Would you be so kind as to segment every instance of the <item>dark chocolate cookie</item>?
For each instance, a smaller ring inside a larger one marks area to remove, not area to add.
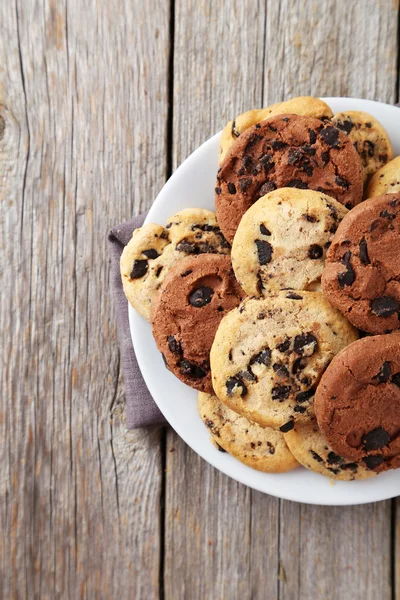
[[[182,259],[170,271],[165,279],[158,296],[152,303],[151,318],[154,337],[158,348],[163,355],[167,367],[182,381],[191,387],[209,393],[213,393],[209,360],[210,351],[218,325],[225,314],[238,305],[244,295],[234,276],[230,258],[222,255],[202,254]]]
[[[268,119],[249,128],[241,134],[237,141],[230,149],[218,173],[215,191],[215,198],[217,218],[223,232],[228,241],[232,241],[242,216],[255,201],[275,189],[283,187],[295,187],[301,189],[310,189],[322,192],[334,198],[350,209],[362,200],[363,188],[363,177],[360,158],[348,136],[330,123],[311,117],[292,115],[281,115]]]
[[[364,331],[372,333],[387,333],[400,328],[400,194],[389,194],[379,197],[371,198],[355,208],[346,215],[340,224],[329,248],[322,278],[323,291],[331,303],[343,313],[355,326]]]
[[[335,357],[322,377],[315,396],[315,410],[319,426],[334,452],[348,459],[360,462],[373,471],[378,472],[400,467],[400,333],[365,337],[351,344]]]

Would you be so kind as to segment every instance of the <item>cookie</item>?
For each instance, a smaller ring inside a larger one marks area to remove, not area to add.
[[[334,358],[322,378],[315,395],[315,410],[319,427],[334,451],[348,459],[360,462],[373,471],[378,472],[400,467],[400,332],[395,334],[365,337],[350,345]]]
[[[180,260],[187,256],[207,253],[230,254],[230,247],[217,224],[215,215],[212,211],[196,208],[183,210],[169,219],[165,228],[155,224],[149,224],[135,230],[121,257],[120,268],[124,292],[128,300],[141,316],[150,321],[150,311],[152,300],[158,293],[160,287],[169,269]]]
[[[389,194],[379,197],[368,199],[348,213],[341,222],[329,248],[322,278],[322,288],[329,301],[338,309],[358,328],[369,333],[386,333],[400,328],[400,194]]]
[[[259,199],[243,216],[235,235],[232,247],[231,256],[235,274],[244,291],[250,296],[268,295],[282,289],[315,290],[319,288],[326,252],[340,221],[348,211],[345,207],[332,198],[319,192],[289,188],[280,188]]]
[[[236,308],[226,315],[219,325],[210,354],[213,385],[215,392],[222,402],[234,411],[263,426],[278,428],[284,433],[293,427],[295,420],[308,419],[313,413],[313,398],[316,386],[323,372],[333,357],[343,348],[357,338],[357,332],[340,313],[333,308],[321,293],[287,291],[271,297],[246,299]]]
[[[287,444],[291,452],[296,458],[299,463],[306,468],[320,474],[335,480],[342,480],[346,481],[367,479],[376,474],[359,463],[345,459],[334,452],[327,442],[319,429],[315,417],[306,422],[298,422],[292,430],[284,435]]]
[[[383,126],[370,114],[360,111],[348,111],[335,114],[332,119],[333,124],[345,132],[353,143],[357,151],[360,156],[363,170],[364,184],[375,173],[389,161],[393,158],[393,151],[389,136]]]
[[[211,440],[219,450],[227,452],[246,465],[260,471],[272,473],[287,472],[297,467],[298,463],[289,450],[282,433],[269,428],[264,428],[239,415],[224,405],[216,396],[199,392],[198,398],[198,410],[201,418],[210,432]]]
[[[153,334],[158,348],[163,355],[166,365],[181,381],[198,390],[213,393],[209,361],[210,351],[218,325],[225,314],[237,306],[243,297],[243,293],[234,276],[230,257],[210,254],[203,254],[198,256],[183,258],[170,271],[165,279],[158,296],[154,299],[151,312]]]
[[[316,190],[333,197],[349,209],[362,200],[363,188],[363,181],[360,158],[347,135],[329,123],[311,117],[292,115],[284,115],[270,118],[247,129],[232,147],[226,157],[218,173],[215,191],[215,199],[217,219],[226,238],[231,242],[243,215],[256,200],[277,188],[288,187]]]
[[[250,127],[270,117],[285,114],[292,114],[315,117],[321,119],[330,119],[333,115],[329,106],[323,101],[318,98],[304,96],[291,99],[287,101],[274,104],[264,109],[251,110],[239,115],[232,121],[228,122],[222,132],[220,146],[219,163],[222,163],[230,147],[234,144],[241,133]]]
[[[400,192],[400,155],[389,162],[373,175],[368,185],[366,192],[366,198],[369,198],[383,195],[387,193],[396,193]]]

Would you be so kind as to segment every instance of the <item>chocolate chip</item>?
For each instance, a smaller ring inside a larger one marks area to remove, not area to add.
[[[309,451],[314,459],[315,460],[320,463],[323,463],[323,460],[320,455],[318,455],[315,451],[311,450]]]
[[[227,451],[223,448],[216,442],[215,441],[217,448],[217,450],[222,453],[226,453]]]
[[[257,247],[258,259],[260,265],[265,265],[270,262],[272,257],[273,249],[271,245],[268,241],[256,239],[255,243]]]
[[[274,371],[278,376],[282,378],[289,377],[289,372],[286,366],[281,363],[274,363],[272,367]]]
[[[310,144],[315,144],[317,139],[317,136],[315,131],[309,129],[309,134]]]
[[[243,178],[239,180],[239,184],[241,192],[244,193],[245,193],[252,183],[252,179],[250,178]]]
[[[175,337],[171,335],[167,337],[168,344],[169,348],[172,353],[180,355],[182,354],[182,350],[181,343],[177,341]]]
[[[370,455],[372,456],[367,456],[362,459],[367,468],[372,470],[382,464],[384,460],[383,456],[379,455]]]
[[[232,134],[234,137],[238,137],[240,136],[240,132],[236,130],[236,122],[235,118],[232,122],[231,130]]]
[[[293,292],[289,292],[286,296],[287,299],[300,300],[304,298],[298,294],[297,294]]]
[[[271,360],[271,350],[267,347],[266,347],[251,359],[249,364],[252,365],[256,363],[259,364],[263,364],[268,367],[270,366]]]
[[[159,255],[159,253],[154,249],[149,249],[147,250],[143,250],[142,252],[147,258],[152,259],[156,259]]]
[[[256,377],[255,376],[252,372],[250,368],[248,370],[244,370],[237,373],[237,377],[241,380],[254,381],[256,381]]]
[[[339,464],[344,461],[343,460],[340,456],[336,454],[332,451],[331,450],[328,454],[327,459],[327,463],[332,465],[333,464]]]
[[[329,152],[327,151],[325,151],[321,153],[321,159],[323,163],[323,165],[326,165],[328,163],[329,159]],[[323,191],[322,189],[321,191]]]
[[[293,411],[300,414],[304,414],[306,411],[307,410],[306,407],[302,406],[295,406],[293,410],[295,410]]]
[[[189,303],[194,307],[199,308],[203,307],[211,302],[212,297],[215,291],[206,286],[201,286],[190,293],[189,298]]]
[[[323,249],[320,245],[316,244],[312,244],[309,248],[308,253],[308,257],[313,260],[320,259],[323,255]]]
[[[251,170],[253,166],[253,162],[252,158],[248,155],[244,155],[242,159],[242,164],[244,169],[248,171]]]
[[[218,195],[220,195],[222,191],[221,188],[222,187],[215,187],[215,193]]]
[[[130,278],[133,279],[137,279],[142,277],[147,273],[148,269],[148,261],[146,260],[135,260],[133,264],[132,270],[130,274]]]
[[[277,400],[281,402],[282,401],[288,398],[289,395],[291,391],[291,386],[287,385],[282,385],[284,386],[276,386],[272,388],[272,400]]]
[[[259,160],[260,165],[261,165],[266,173],[272,169],[275,165],[272,154],[264,154]],[[273,190],[268,190],[271,191]]]
[[[380,317],[386,318],[390,316],[399,311],[400,307],[399,303],[393,298],[389,296],[385,296],[383,297],[375,298],[370,304],[372,312],[376,315]]]
[[[334,148],[338,148],[339,146],[339,132],[337,128],[332,126],[328,126],[321,130],[320,135],[325,143],[330,146]]]
[[[385,209],[386,210],[381,211],[380,216],[387,219],[392,220],[396,218],[396,215],[392,213],[391,213]]]
[[[294,420],[291,420],[289,421],[280,427],[280,431],[284,433],[286,433],[290,431],[294,428]]]
[[[182,359],[179,363],[180,372],[184,375],[186,375],[197,379],[202,378],[206,376],[206,371],[202,368],[196,365],[185,359]]]
[[[233,195],[236,194],[236,185],[235,187],[234,183],[229,183],[228,185],[228,189],[229,193]]]
[[[389,361],[385,361],[381,367],[379,372],[376,376],[376,380],[377,379],[379,383],[384,383],[388,381],[391,375],[391,369]]]
[[[271,236],[271,232],[270,231],[264,224],[260,224],[260,231],[262,235]]]
[[[380,426],[369,432],[362,437],[362,444],[364,451],[368,452],[374,450],[379,449],[387,445],[390,441],[390,436],[388,432]]]
[[[263,294],[264,287],[262,277],[260,272],[258,272],[257,277],[257,283],[256,285],[258,293],[261,295]]]
[[[288,351],[286,350],[289,350],[291,342],[292,341],[288,338],[283,342],[277,345],[277,349],[281,352],[284,353]]]
[[[350,251],[347,251],[341,260],[341,261],[346,267],[346,271],[338,274],[338,282],[341,288],[343,288],[346,286],[351,286],[354,282],[356,277],[350,261],[352,255]]]
[[[155,272],[156,277],[160,277],[159,276],[163,269],[163,266],[159,266],[157,269],[156,274]]]
[[[360,260],[364,265],[370,264],[370,260],[368,254],[367,241],[364,239],[360,242],[359,247],[359,254]]]
[[[308,332],[308,333],[297,335],[294,339],[294,351],[298,354],[306,356],[310,356],[315,353],[318,347],[318,342],[316,337],[312,333]]]
[[[400,388],[400,372],[399,372],[395,374],[394,374],[391,381],[392,381],[392,383],[396,385],[396,386]]]
[[[301,358],[297,358],[293,363],[292,368],[292,372],[295,376],[301,370],[305,368],[306,364],[304,358],[300,357]]]
[[[309,222],[314,223],[318,221],[318,220],[315,216],[307,214],[304,214],[301,216]]]
[[[265,182],[260,188],[258,192],[258,196],[259,198],[275,190],[276,189],[276,185],[272,182]]]
[[[226,382],[227,395],[231,396],[234,394],[235,390],[236,389],[240,390],[240,396],[243,397],[247,394],[247,388],[245,384],[237,377],[230,377]]]
[[[278,150],[282,149],[287,145],[283,142],[278,140],[274,140],[271,145],[272,147],[275,151]]]
[[[350,183],[343,177],[338,175],[335,176],[335,181],[337,185],[343,188],[347,189],[350,187]]]
[[[193,272],[190,268],[190,270],[187,270],[182,273],[181,272],[181,277],[185,277],[192,273]]]
[[[286,187],[293,187],[299,189],[309,189],[307,183],[302,181],[301,179],[291,179],[286,185]]]
[[[191,226],[192,231],[198,230],[196,229],[206,232],[213,232],[218,233],[220,232],[220,228],[218,226],[214,226],[209,224],[195,224]]]
[[[336,122],[336,127],[337,127],[346,132],[346,134],[349,134],[354,126],[353,122],[349,119],[347,119],[343,121]]]
[[[315,393],[314,390],[310,389],[305,391],[304,391],[297,394],[295,398],[296,402],[301,403],[302,403],[310,399],[314,394]]]
[[[347,471],[349,470],[353,472],[354,473],[356,473],[358,469],[358,465],[355,463],[347,463],[340,466],[341,471],[342,470],[346,470]]]

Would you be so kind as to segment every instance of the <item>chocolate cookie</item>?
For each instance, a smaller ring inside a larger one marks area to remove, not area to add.
[[[230,247],[217,224],[215,214],[208,210],[196,208],[188,208],[169,218],[165,228],[155,224],[148,224],[134,231],[131,239],[122,253],[120,264],[121,276],[125,295],[131,304],[145,320],[150,320],[150,311],[152,300],[156,296],[165,277],[171,267],[184,257],[204,253],[230,254]]]
[[[210,351],[218,325],[225,314],[238,305],[244,294],[234,276],[230,258],[218,255],[203,254],[196,257],[189,257],[181,260],[170,270],[160,290],[160,294],[154,299],[151,314],[153,333],[158,349],[163,355],[166,365],[181,381],[198,390],[213,393],[209,361]]]
[[[250,127],[270,117],[285,114],[291,114],[307,116],[323,119],[330,119],[333,115],[332,111],[326,103],[318,98],[305,96],[293,98],[287,101],[274,104],[264,109],[251,110],[237,116],[233,121],[229,121],[223,130],[221,136],[219,162],[221,164],[229,149],[237,140],[241,133]]]
[[[201,418],[209,430],[212,442],[221,451],[227,452],[246,465],[260,471],[274,473],[287,472],[297,467],[298,463],[289,450],[282,433],[269,428],[264,428],[239,415],[224,405],[216,396],[199,392],[198,399],[198,410]]]
[[[348,111],[335,114],[332,119],[333,123],[347,134],[354,145],[361,159],[364,179],[364,183],[385,164],[393,158],[393,151],[389,136],[379,121],[369,114],[361,111]]]
[[[360,157],[346,134],[331,124],[311,117],[291,115],[285,115],[270,118],[247,129],[232,147],[226,157],[218,173],[215,191],[215,198],[217,217],[220,227],[228,241],[232,241],[242,216],[254,202],[272,190],[283,187],[291,187],[316,190],[333,197],[349,209],[361,201],[363,192],[363,181]]]
[[[379,472],[400,467],[400,332],[395,334],[365,337],[352,344],[335,357],[323,376],[317,390],[315,398],[315,410],[319,426],[334,451],[350,460],[359,461],[372,471]]]
[[[332,479],[345,481],[358,480],[369,478],[375,474],[361,463],[347,460],[335,453],[329,445],[319,429],[315,417],[308,421],[296,423],[293,429],[289,432],[284,434],[285,440],[291,452],[296,458],[301,465],[308,469]]]
[[[317,290],[320,286],[326,251],[341,220],[348,211],[345,207],[332,198],[321,193],[309,190],[300,190],[293,188],[280,188],[259,199],[243,216],[236,233],[232,247],[232,262],[236,277],[244,290],[250,296],[268,295],[283,289],[308,290]]]
[[[239,306],[226,315],[219,325],[210,354],[213,385],[215,392],[222,402],[234,411],[263,426],[278,428],[283,432],[290,431],[296,420],[307,419],[313,414],[313,398],[316,386],[323,372],[335,354],[357,338],[357,333],[344,317],[330,305],[321,293],[287,291],[271,297],[246,299]]]
[[[400,194],[389,194],[367,200],[347,214],[341,222],[328,251],[322,278],[323,291],[331,303],[343,313],[355,326],[364,331],[372,333],[386,333],[400,328]]]
[[[366,198],[369,198],[383,195],[387,193],[396,193],[400,192],[400,155],[389,162],[373,175],[368,185],[366,192]]]

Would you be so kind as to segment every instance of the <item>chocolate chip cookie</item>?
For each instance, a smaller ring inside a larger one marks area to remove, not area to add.
[[[335,232],[341,220],[348,211],[345,207],[332,198],[320,192],[290,188],[280,188],[259,199],[243,216],[236,233],[232,247],[231,257],[235,274],[244,291],[250,296],[268,295],[282,289],[315,290],[319,288],[326,253]]]
[[[198,396],[198,410],[201,418],[209,430],[212,441],[220,451],[227,452],[243,463],[250,467],[263,472],[276,473],[289,471],[297,467],[298,463],[289,450],[282,433],[269,428],[264,428],[239,415],[224,405],[216,396],[200,392]]]
[[[229,122],[222,131],[220,146],[219,164],[221,164],[229,149],[236,141],[243,131],[256,124],[270,117],[285,114],[293,114],[313,117],[321,119],[330,119],[333,115],[329,106],[323,101],[318,98],[304,96],[291,99],[287,101],[274,104],[264,109],[251,110],[237,116],[234,120]]]
[[[400,332],[395,334],[365,337],[350,345],[334,358],[322,378],[315,395],[315,410],[319,427],[334,451],[350,460],[362,462],[366,467],[376,472],[380,472],[400,467]]]
[[[129,242],[122,253],[120,265],[123,287],[126,297],[131,304],[146,320],[150,320],[150,311],[152,300],[158,293],[160,287],[169,269],[184,257],[204,253],[230,254],[230,247],[217,224],[215,215],[212,211],[196,208],[189,208],[182,211],[170,218],[165,227],[155,224],[149,224],[135,230]]]
[[[345,132],[353,143],[361,159],[365,184],[370,177],[389,161],[393,158],[393,151],[389,136],[384,128],[375,117],[367,113],[360,111],[348,111],[335,114],[332,119],[332,123]]]
[[[308,418],[313,414],[313,398],[318,381],[332,358],[343,348],[357,338],[357,332],[339,312],[334,309],[321,293],[286,291],[272,297],[246,299],[236,308],[226,315],[219,325],[210,354],[213,385],[215,392],[222,402],[234,411],[259,424],[286,432],[293,428],[295,421]]]
[[[319,429],[315,418],[305,422],[297,422],[292,430],[283,436],[291,452],[296,458],[301,465],[310,470],[335,480],[342,480],[346,481],[366,479],[376,474],[368,469],[362,464],[345,459],[334,452],[327,442]]]
[[[369,333],[386,333],[400,328],[400,194],[389,194],[382,196],[368,199],[348,213],[341,222],[329,248],[322,278],[323,291],[333,305],[337,308],[358,328]]]
[[[389,162],[372,176],[366,191],[366,197],[369,198],[383,195],[387,193],[396,193],[400,192],[400,155]]]
[[[230,258],[225,256],[209,254],[203,254],[196,257],[188,257],[181,260],[172,268],[165,279],[158,296],[154,299],[151,314],[153,333],[158,349],[163,355],[166,365],[181,381],[198,390],[213,393],[209,361],[210,351],[218,325],[225,314],[238,305],[244,294],[234,276]]]
[[[226,157],[218,173],[215,191],[215,201],[218,222],[226,238],[231,242],[243,215],[254,202],[269,192],[282,187],[293,187],[301,189],[311,189],[330,195],[349,209],[362,200],[363,188],[363,179],[360,158],[347,135],[330,123],[310,117],[291,115],[283,115],[270,118],[247,129],[232,147]]]

